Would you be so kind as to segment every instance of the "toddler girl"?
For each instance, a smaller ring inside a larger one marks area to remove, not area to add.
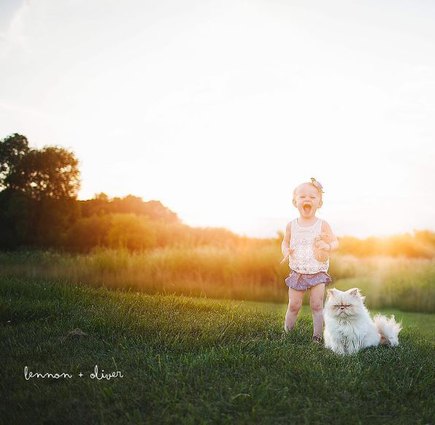
[[[338,241],[327,222],[316,217],[317,209],[322,206],[322,199],[323,189],[321,184],[312,177],[310,182],[302,183],[293,190],[293,205],[299,210],[299,217],[288,223],[282,244],[283,262],[289,257],[290,275],[284,280],[289,289],[289,303],[285,318],[284,328],[286,332],[293,329],[298,314],[301,307],[304,294],[306,290],[310,289],[310,303],[313,319],[313,342],[322,343],[323,323],[323,304],[325,285],[329,284],[332,280],[328,274],[329,260],[329,253],[338,248]]]

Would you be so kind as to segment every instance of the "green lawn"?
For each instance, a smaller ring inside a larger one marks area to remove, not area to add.
[[[435,379],[434,355],[435,341],[435,315],[410,313],[390,310],[403,324],[399,347],[393,349],[386,347],[371,348],[352,356],[341,357],[311,342],[312,325],[309,310],[304,309],[293,334],[283,334],[282,327],[286,306],[277,304],[192,298],[176,296],[159,296],[111,291],[83,286],[15,279],[0,280],[1,356],[3,360],[1,387],[0,424],[132,423],[203,424],[428,424],[435,423],[434,407]],[[32,372],[70,373],[72,379],[24,378],[25,365]],[[96,364],[103,373],[121,371],[123,377],[99,380],[89,378]],[[68,334],[77,327],[87,335]]]

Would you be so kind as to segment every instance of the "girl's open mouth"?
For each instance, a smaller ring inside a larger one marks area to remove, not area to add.
[[[312,206],[309,204],[304,204],[303,207],[304,212],[308,214],[309,213],[311,212]]]

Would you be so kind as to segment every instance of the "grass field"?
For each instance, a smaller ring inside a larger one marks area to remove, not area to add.
[[[82,282],[95,287],[104,286],[114,289],[126,289],[150,294],[165,293],[221,299],[233,299],[285,303],[287,299],[284,280],[289,273],[288,263],[280,265],[281,255],[279,246],[269,245],[236,249],[208,246],[195,248],[171,247],[140,252],[130,252],[126,250],[99,249],[87,254],[74,254],[45,251],[0,252],[0,279],[14,277],[25,279],[54,280],[69,283]],[[366,304],[372,308],[399,308],[405,311],[435,313],[435,261],[431,259],[379,257],[360,258],[336,255],[331,258],[330,273],[337,288],[344,290],[358,286],[367,297]]]
[[[390,310],[403,324],[399,347],[392,349],[387,347],[371,348],[352,356],[342,357],[311,343],[311,320],[309,312],[305,307],[293,334],[283,334],[282,327],[286,304],[204,299],[170,295],[149,295],[32,279],[2,278],[0,282],[1,356],[4,360],[2,370],[0,424],[73,424],[129,424],[133,423],[162,424],[434,424],[434,381],[435,315],[411,313]],[[71,378],[24,378],[24,366],[34,373],[69,373]],[[90,379],[96,364],[99,368],[98,376],[112,372],[118,376],[111,379]]]

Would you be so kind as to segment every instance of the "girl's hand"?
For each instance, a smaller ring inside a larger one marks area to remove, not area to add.
[[[284,252],[285,256],[286,257],[287,257],[293,254],[294,250],[295,249],[289,247],[288,249],[287,247],[285,254]]]
[[[314,255],[317,261],[322,262],[326,262],[329,258],[330,245],[326,242],[324,241],[322,237],[323,235],[316,237],[314,243]]]
[[[280,264],[284,263],[289,257],[289,256],[293,254],[294,250],[293,248],[286,248],[286,250],[284,252],[284,257],[281,261]]]
[[[315,242],[315,247],[320,250],[330,251],[330,245],[322,240],[319,240]]]
[[[330,237],[330,235],[326,232],[322,232],[320,236],[321,236],[321,240],[326,241],[324,242],[329,243],[331,242]]]

